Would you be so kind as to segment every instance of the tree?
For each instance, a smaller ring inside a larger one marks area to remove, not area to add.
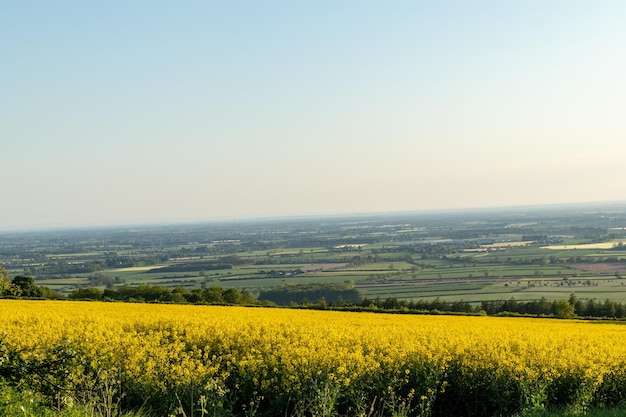
[[[42,298],[51,299],[64,299],[63,295],[54,290],[50,289],[49,287],[43,286],[37,286],[38,289]]]
[[[241,297],[240,304],[249,305],[257,304],[257,302],[254,296],[249,293],[244,289],[240,291]]]
[[[26,297],[40,297],[41,293],[38,287],[35,285],[34,278],[30,276],[24,276],[20,275],[13,278],[12,283],[14,286],[20,289],[20,295]]]
[[[8,295],[13,296],[19,296],[19,289],[14,286],[9,280],[9,274],[3,266],[4,265],[0,265],[0,296],[4,296]]]
[[[565,300],[559,300],[554,303],[555,309],[554,313],[556,317],[561,318],[570,318],[574,316],[574,306]]]
[[[213,286],[204,290],[204,301],[208,302],[209,303],[222,303],[224,302],[223,295],[223,291],[221,287],[217,287]]]
[[[74,299],[82,299],[99,300],[103,300],[103,291],[95,287],[89,287],[87,288],[80,288],[73,291],[69,296],[69,298]]]
[[[574,293],[571,293],[569,298],[568,301],[572,306],[575,306],[577,301],[577,298]]]
[[[226,303],[233,304],[240,304],[241,302],[241,296],[240,292],[236,289],[234,288],[230,288],[223,292],[223,299]]]
[[[197,303],[206,302],[205,296],[204,294],[204,290],[200,288],[195,288],[191,290],[189,294],[185,295],[186,300],[191,303]]]
[[[187,302],[188,298],[191,294],[191,292],[182,286],[177,286],[172,290],[171,295],[171,301],[175,303],[183,303]]]

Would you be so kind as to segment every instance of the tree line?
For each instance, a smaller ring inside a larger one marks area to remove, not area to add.
[[[63,298],[63,296],[47,287],[36,285],[33,277],[20,275],[16,276],[12,279],[9,278],[9,275],[2,265],[0,265],[0,297],[27,298],[37,298],[56,299]]]
[[[594,299],[580,300],[572,293],[568,300],[546,300],[544,296],[540,300],[524,301],[517,301],[513,297],[508,300],[498,300],[484,301],[479,304],[472,304],[466,301],[448,301],[437,298],[430,301],[424,300],[410,301],[394,298],[379,299],[364,299],[357,307],[361,308],[378,309],[386,311],[421,312],[444,312],[471,314],[502,315],[522,315],[567,318],[580,317],[599,318],[626,319],[626,304],[611,300],[599,301]]]
[[[340,284],[294,285],[262,293],[258,300],[245,290],[240,290],[235,288],[225,289],[221,287],[195,288],[190,290],[181,286],[172,289],[163,286],[142,284],[138,286],[127,286],[101,289],[97,287],[77,288],[66,297],[44,286],[37,286],[33,277],[20,275],[10,279],[6,270],[0,264],[0,297],[9,298],[31,298],[115,301],[208,304],[243,305],[285,305],[309,308],[331,308],[362,311],[376,311],[414,313],[432,312],[470,314],[501,315],[523,315],[567,318],[578,317],[626,319],[626,304],[610,300],[600,301],[593,299],[580,300],[573,294],[566,300],[546,300],[543,296],[540,300],[524,301],[517,301],[513,297],[507,300],[492,300],[474,304],[463,300],[449,301],[438,298],[431,300],[406,300],[395,298],[363,298],[353,286],[353,282],[349,281]]]
[[[354,282],[350,280],[340,283],[295,284],[284,285],[270,290],[261,291],[258,299],[272,302],[279,305],[288,305],[292,304],[309,305],[313,300],[317,300],[315,304],[326,305],[354,305],[359,303],[363,299],[362,295],[358,289],[354,288]]]
[[[189,303],[196,304],[218,304],[241,305],[252,305],[257,304],[257,300],[250,294],[244,290],[239,290],[235,288],[225,289],[216,286],[205,288],[196,288],[189,290],[181,286],[171,289],[163,286],[142,284],[135,287],[126,285],[116,288],[107,288],[103,290],[96,287],[79,288],[70,293],[68,298],[78,300],[120,301],[133,302]]]

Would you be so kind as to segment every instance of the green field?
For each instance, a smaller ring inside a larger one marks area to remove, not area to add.
[[[626,275],[626,248],[617,245],[626,240],[626,208],[609,207],[516,211],[396,215],[253,222],[223,223],[141,228],[82,230],[77,231],[0,234],[0,262],[12,274],[33,276],[38,283],[65,294],[86,286],[105,288],[145,284],[192,289],[214,286],[243,289],[257,296],[263,291],[288,285],[332,284],[350,281],[367,298],[395,297],[406,300],[430,300],[440,297],[451,301],[462,300],[478,303],[487,300],[515,298],[521,300],[567,298],[572,292],[582,299],[626,301],[626,293],[621,278]],[[609,229],[606,217],[609,211],[613,228]]]

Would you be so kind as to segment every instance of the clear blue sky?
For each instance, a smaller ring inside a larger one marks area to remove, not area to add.
[[[626,1],[309,1],[181,1],[24,1],[4,2],[0,7],[0,229],[52,227],[393,211],[625,200],[626,128]]]

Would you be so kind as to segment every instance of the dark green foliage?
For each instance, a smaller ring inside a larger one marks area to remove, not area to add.
[[[601,407],[613,407],[626,404],[626,369],[622,368],[619,368],[604,376],[602,382],[596,391],[594,405]]]
[[[40,297],[41,293],[39,289],[35,284],[33,277],[27,276],[17,276],[12,279],[12,284],[18,288],[21,296],[26,297]]]
[[[63,299],[64,297],[63,295],[47,287],[43,286],[37,286],[38,290],[40,294],[40,297],[46,299]]]
[[[452,360],[446,368],[433,408],[433,417],[475,417],[498,416],[510,416],[523,409],[523,389],[520,383],[514,378],[494,368],[485,367],[476,369],[465,367],[460,361]]]
[[[583,374],[570,374],[561,375],[549,384],[546,391],[547,397],[547,405],[552,408],[565,408],[580,412],[585,412],[593,402],[597,400],[597,392],[596,394],[597,385]]]
[[[98,300],[102,299],[109,300],[139,302],[189,303],[200,304],[236,304],[251,305],[256,304],[255,298],[245,291],[232,288],[224,291],[221,287],[211,287],[204,289],[194,289],[190,291],[182,287],[177,287],[172,290],[163,286],[155,286],[143,284],[136,287],[132,287],[127,285],[117,288],[107,288],[102,291],[96,288],[85,288],[74,290],[70,295],[70,299],[85,299]]]
[[[313,284],[285,285],[273,290],[262,291],[258,300],[264,300],[273,302],[279,305],[300,304],[305,304],[309,302],[337,305],[341,306],[347,304],[356,304],[362,301],[362,294],[350,284],[346,283],[339,283],[335,284]]]
[[[29,356],[24,352],[20,352],[0,341],[0,380],[15,386],[25,386],[42,394],[48,403],[52,404],[60,395],[64,395],[75,390],[80,381],[80,377],[85,368],[82,362],[87,358],[71,344],[64,344],[52,347],[38,356]]]
[[[94,368],[95,364],[90,354],[71,342],[65,342],[44,350],[38,348],[35,356],[32,351],[19,351],[0,340],[0,415],[8,417],[97,417],[130,416],[139,417],[148,414],[128,410],[141,410],[141,406],[131,407],[125,412],[119,406],[124,395],[121,390],[120,381],[115,381],[115,378],[103,379],[100,368]]]
[[[103,300],[103,291],[97,288],[93,287],[88,287],[86,288],[80,288],[73,291],[69,296],[70,299],[76,299],[97,300]]]
[[[58,299],[63,298],[63,296],[50,288],[36,285],[34,280],[32,277],[19,275],[15,277],[9,282],[9,274],[0,264],[0,297],[21,298],[37,298]]]

